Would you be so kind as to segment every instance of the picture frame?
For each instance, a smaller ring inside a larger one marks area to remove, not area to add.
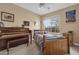
[[[24,28],[30,26],[30,22],[28,21],[23,21],[22,27]]]
[[[30,24],[30,22],[28,21],[23,21],[23,25],[25,26],[29,26]]]
[[[66,19],[67,17],[66,22],[75,22],[76,20],[76,10],[69,10],[71,11],[67,11],[66,14]]]
[[[1,21],[3,21],[14,22],[14,14],[6,12],[1,12]]]

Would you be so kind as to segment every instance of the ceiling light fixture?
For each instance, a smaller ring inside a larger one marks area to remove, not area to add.
[[[47,7],[45,3],[40,3],[39,5],[39,9],[49,9],[51,8]]]

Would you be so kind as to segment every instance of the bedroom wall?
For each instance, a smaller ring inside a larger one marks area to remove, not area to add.
[[[5,27],[21,27],[24,20],[26,21],[30,21],[30,26],[28,27],[32,30],[36,29],[40,29],[40,16],[37,15],[25,9],[10,3],[0,3],[0,22],[3,22]],[[1,11],[11,13],[15,15],[14,22],[2,21],[1,20]],[[36,26],[34,26],[34,21],[37,21],[38,23],[38,25]]]
[[[72,31],[70,30],[74,31],[74,42],[79,43],[79,4],[76,4],[76,5],[68,7],[69,8],[62,9],[48,14],[44,15],[43,15],[41,19],[42,19],[43,22],[44,18],[58,15],[59,17],[60,15],[60,22],[59,20],[60,24],[59,22],[59,28],[61,33],[69,31]],[[66,17],[65,12],[70,10],[76,10],[76,22],[72,22],[66,23]],[[41,28],[44,29],[44,26]],[[43,25],[43,24],[42,23],[42,25]]]

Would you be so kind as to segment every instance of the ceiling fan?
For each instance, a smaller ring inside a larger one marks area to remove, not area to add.
[[[39,3],[39,9],[50,9],[50,7],[46,6],[48,4],[44,3]]]

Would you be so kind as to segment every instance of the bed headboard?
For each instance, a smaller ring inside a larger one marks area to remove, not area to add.
[[[34,34],[44,34],[45,32],[45,30],[34,30]]]

